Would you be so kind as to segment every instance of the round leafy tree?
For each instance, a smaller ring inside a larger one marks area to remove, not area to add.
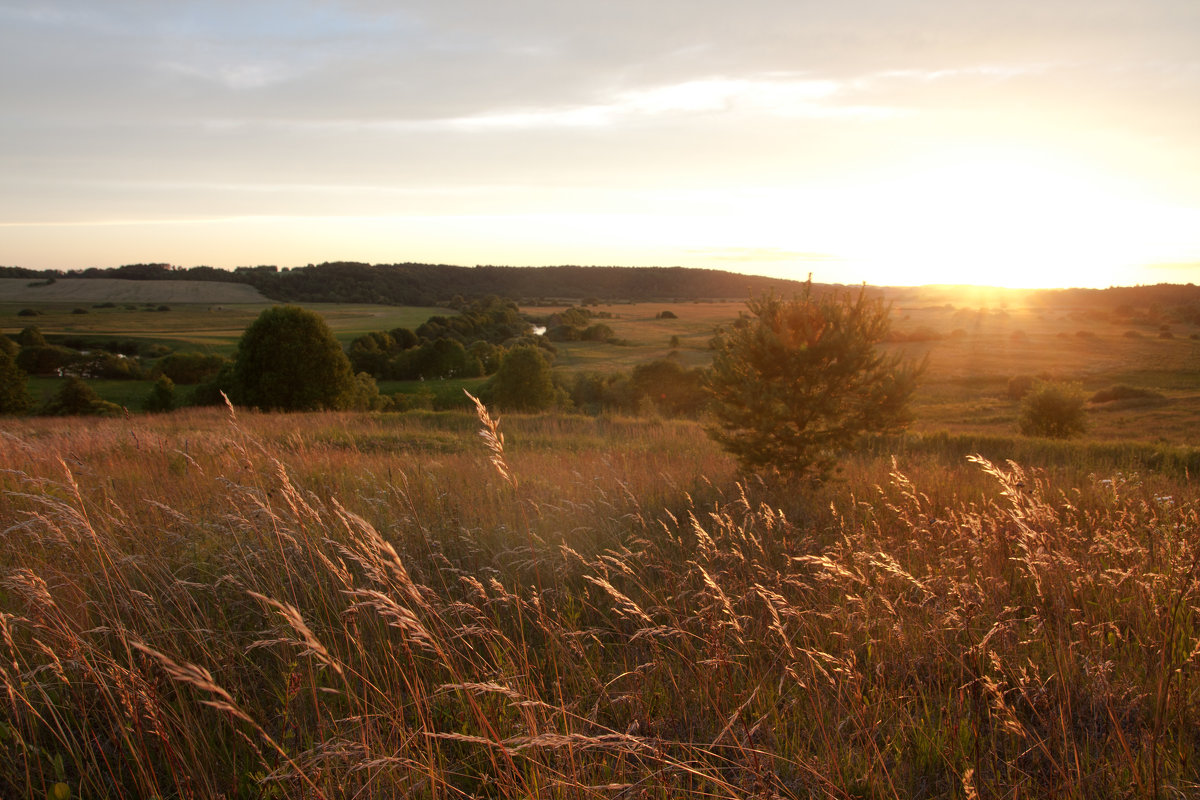
[[[868,298],[864,288],[855,295],[847,293],[816,294],[810,281],[802,294],[789,301],[770,295],[748,301],[749,314],[715,340],[716,351],[709,379],[715,423],[707,431],[749,471],[781,474],[818,481],[830,478],[840,458],[863,433],[900,429],[908,420],[907,405],[923,366],[904,362],[899,354],[888,355],[877,347],[889,332],[888,307],[880,300]]]
[[[559,397],[553,382],[550,365],[537,347],[530,345],[523,345],[514,348],[504,355],[499,367],[491,382],[490,399],[503,410],[514,411],[538,411],[547,409],[554,405]]]
[[[232,395],[235,402],[265,410],[298,411],[348,408],[353,402],[356,386],[349,360],[323,319],[314,312],[296,306],[277,306],[263,312],[247,329],[240,340],[233,367]]]

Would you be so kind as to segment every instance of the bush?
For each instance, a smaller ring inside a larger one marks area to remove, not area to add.
[[[703,372],[699,370],[687,370],[673,359],[667,358],[638,365],[633,370],[631,380],[633,395],[638,405],[646,405],[662,414],[672,416],[695,416],[700,414],[707,405],[708,400]]]
[[[104,400],[88,385],[79,377],[72,377],[67,379],[58,392],[42,409],[43,415],[58,416],[90,415],[103,416],[119,416],[123,410],[120,406]]]
[[[209,354],[193,351],[167,354],[158,364],[156,370],[162,375],[169,378],[173,383],[183,385],[195,385],[211,379],[230,363],[229,359],[217,354]]]
[[[1084,432],[1087,427],[1085,397],[1078,385],[1043,382],[1039,382],[1031,389],[1022,402],[1019,418],[1019,431],[1025,435],[1053,438],[1067,438]]]
[[[24,328],[17,334],[16,341],[21,347],[36,346],[44,346],[49,344],[40,329],[35,326],[29,326]]]
[[[157,381],[143,403],[143,410],[150,412],[165,412],[173,410],[176,406],[175,383],[164,374]]]
[[[1117,401],[1138,400],[1160,401],[1166,398],[1160,393],[1152,390],[1139,388],[1121,384],[1097,392],[1091,396],[1090,403],[1105,403]]]
[[[582,341],[603,342],[607,342],[615,337],[614,331],[607,325],[600,322],[585,329],[581,334]]]
[[[32,375],[54,375],[80,360],[81,356],[78,352],[64,347],[48,345],[22,347],[16,358],[17,365],[25,372]]]

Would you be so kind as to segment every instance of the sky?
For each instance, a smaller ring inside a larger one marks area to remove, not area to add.
[[[385,0],[0,0],[0,265],[68,269],[150,262],[183,266],[298,265],[331,261],[707,267],[822,282],[906,285],[949,283],[1039,288],[1196,282],[1200,277],[1200,1],[1176,0]]]

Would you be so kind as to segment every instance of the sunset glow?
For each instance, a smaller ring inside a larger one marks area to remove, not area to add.
[[[832,282],[885,284],[968,283],[1020,287],[1079,286],[1193,281],[1200,276],[1200,148],[1193,110],[1200,106],[1200,7],[1189,0],[991,4],[925,0],[904,6],[866,0],[815,9],[769,0],[732,6],[667,2],[564,5],[536,0],[486,9],[463,2],[270,1],[160,4],[54,1],[0,3],[0,63],[13,80],[0,85],[0,265],[67,269],[151,261],[225,267],[349,260],[379,263],[685,265]]]

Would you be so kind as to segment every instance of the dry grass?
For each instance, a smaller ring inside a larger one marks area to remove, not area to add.
[[[0,795],[114,797],[1022,797],[1185,796],[1195,791],[1200,548],[1195,491],[1186,482],[1121,475],[1072,479],[987,462],[951,467],[921,461],[905,474],[886,460],[860,460],[821,497],[785,497],[735,483],[730,464],[688,423],[491,416],[478,416],[241,415],[236,421],[199,411],[142,421],[20,421],[0,437],[5,548],[0,560]]]

